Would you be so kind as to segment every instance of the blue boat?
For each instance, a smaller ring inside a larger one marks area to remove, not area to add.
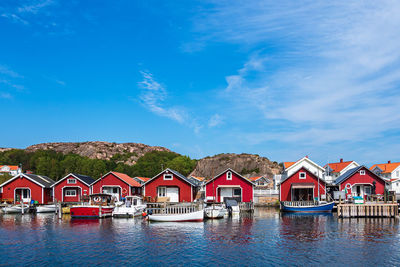
[[[334,206],[334,202],[329,202],[325,203],[319,202],[312,203],[314,202],[306,202],[302,203],[301,201],[284,201],[280,202],[281,206],[281,210],[287,212],[309,212],[307,213],[316,212],[332,212],[333,206]]]

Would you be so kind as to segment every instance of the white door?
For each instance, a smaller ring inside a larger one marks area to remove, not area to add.
[[[118,187],[103,187],[103,193],[111,194],[113,198],[118,199],[116,200],[120,200],[120,188]]]
[[[223,202],[225,197],[233,197],[233,193],[232,188],[221,188],[220,193],[221,194],[220,197],[220,201]]]
[[[176,187],[167,187],[167,189],[166,196],[170,198],[170,202],[179,202],[179,189]]]

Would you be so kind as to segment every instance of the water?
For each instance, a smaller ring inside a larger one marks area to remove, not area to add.
[[[71,265],[124,265],[181,265],[194,266],[243,265],[247,266],[284,265],[302,266],[327,264],[331,266],[341,266],[345,265],[360,266],[372,265],[387,266],[400,265],[400,248],[399,221],[395,219],[339,219],[333,215],[282,215],[274,209],[257,209],[253,216],[244,216],[240,218],[230,218],[199,223],[151,223],[136,219],[71,220],[67,215],[61,220],[51,214],[29,215],[0,215],[0,265],[34,265],[38,266]]]

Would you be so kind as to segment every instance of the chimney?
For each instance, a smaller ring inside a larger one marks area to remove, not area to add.
[[[343,158],[341,158],[340,161],[340,163],[343,163]]]
[[[308,158],[308,155],[304,156],[307,158]]]
[[[389,160],[388,163],[389,164],[392,162]]]

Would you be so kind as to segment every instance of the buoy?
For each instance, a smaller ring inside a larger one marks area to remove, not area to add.
[[[144,212],[142,212],[142,216],[144,217],[148,215],[147,214],[144,210]]]

